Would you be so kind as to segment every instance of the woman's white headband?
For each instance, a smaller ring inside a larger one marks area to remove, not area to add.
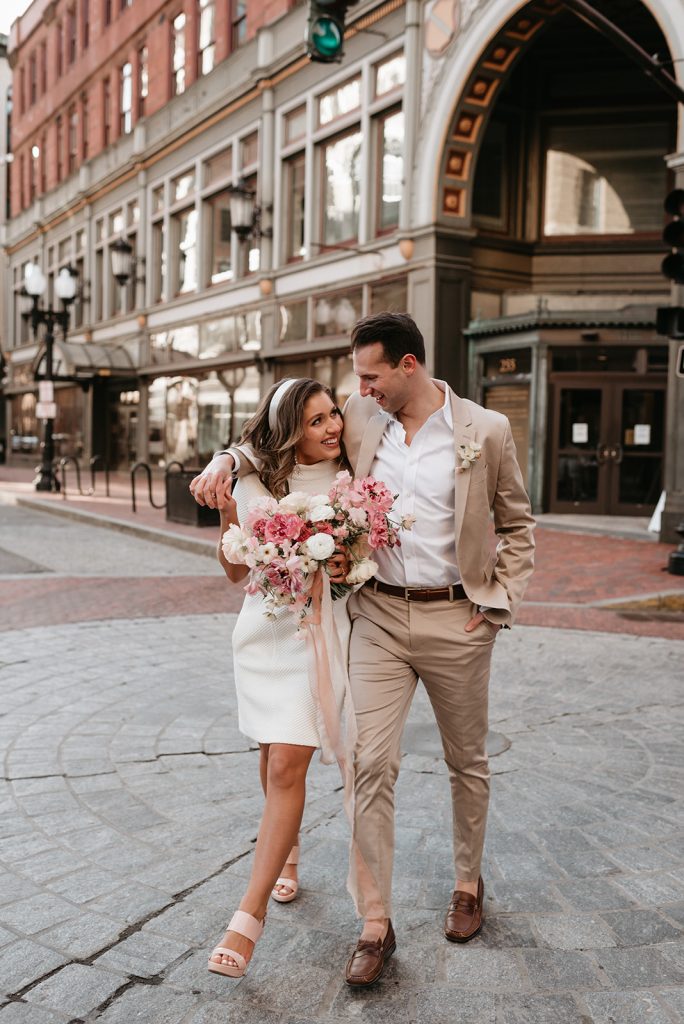
[[[285,379],[279,386],[272,398],[269,405],[268,420],[271,431],[275,430],[277,423],[277,416],[278,408],[284,396],[291,387],[295,384],[297,379]]]

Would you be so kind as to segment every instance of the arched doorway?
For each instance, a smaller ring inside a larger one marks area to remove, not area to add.
[[[627,56],[557,3],[536,2],[520,8],[494,31],[465,75],[443,144],[433,212],[438,225],[437,313],[437,369],[461,382],[467,378],[472,397],[509,415],[536,510],[645,514],[656,504],[662,485],[667,349],[655,333],[655,307],[669,301],[669,286],[660,273],[663,199],[671,184],[664,158],[677,147],[677,106]],[[648,52],[670,58],[666,38],[647,5],[635,0],[606,6],[607,13]],[[463,325],[463,342],[448,329],[455,321]]]

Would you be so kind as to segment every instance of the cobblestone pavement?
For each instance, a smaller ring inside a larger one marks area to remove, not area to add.
[[[84,603],[78,621],[6,630],[0,637],[0,741],[3,751],[0,830],[0,1024],[328,1024],[366,1020],[402,1024],[661,1024],[684,1020],[684,701],[681,684],[684,643],[661,638],[523,626],[500,636],[495,647],[491,706],[493,790],[485,863],[487,921],[481,935],[465,947],[444,942],[440,928],[452,884],[447,782],[429,703],[419,694],[407,725],[399,786],[395,878],[397,952],[378,987],[365,993],[347,990],[341,972],[358,930],[343,881],[347,839],[335,768],[312,767],[303,833],[300,898],[291,905],[273,905],[249,975],[237,982],[207,974],[206,958],[239,898],[250,864],[261,805],[255,752],[237,731],[229,639],[235,615],[204,610],[195,603],[200,587],[222,583],[211,560],[100,530],[49,529],[46,517],[14,519],[1,510],[4,586],[30,581],[37,609],[47,582],[88,583],[100,618],[91,621]],[[175,574],[194,579],[206,572],[175,606],[145,619],[134,587],[148,578],[173,590]],[[129,615],[122,618],[126,586],[132,596]]]

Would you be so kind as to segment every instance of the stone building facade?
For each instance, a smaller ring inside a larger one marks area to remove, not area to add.
[[[104,455],[113,467],[136,461],[198,463],[237,434],[266,385],[283,375],[311,373],[330,382],[341,402],[355,385],[348,355],[348,330],[358,315],[382,309],[409,309],[425,333],[431,370],[462,392],[510,416],[535,509],[646,515],[667,483],[670,523],[680,512],[684,450],[675,412],[682,399],[674,373],[674,343],[655,335],[655,309],[671,302],[670,285],[661,275],[663,198],[677,180],[682,147],[677,106],[632,60],[555,0],[363,0],[349,9],[344,62],[312,65],[304,51],[307,3],[133,0],[34,0],[10,37],[15,97],[11,206],[6,242],[7,425],[11,460],[36,460],[35,373],[42,351],[19,314],[25,263],[39,261],[51,286],[61,266],[72,265],[82,283],[68,339],[59,343],[59,371],[74,379],[59,385],[57,431],[64,454]],[[666,61],[684,50],[684,14],[665,0],[633,0],[619,7],[595,0],[642,48]],[[230,188],[241,184],[253,194],[253,226],[246,236],[231,223]],[[111,275],[111,249],[122,237],[134,248],[138,270],[123,288]]]

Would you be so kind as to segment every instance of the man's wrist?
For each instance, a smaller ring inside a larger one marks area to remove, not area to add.
[[[233,472],[237,473],[240,467],[240,458],[237,452],[234,450],[225,449],[227,450],[223,450],[214,452],[212,458],[214,459],[220,456],[227,455],[233,459]]]

